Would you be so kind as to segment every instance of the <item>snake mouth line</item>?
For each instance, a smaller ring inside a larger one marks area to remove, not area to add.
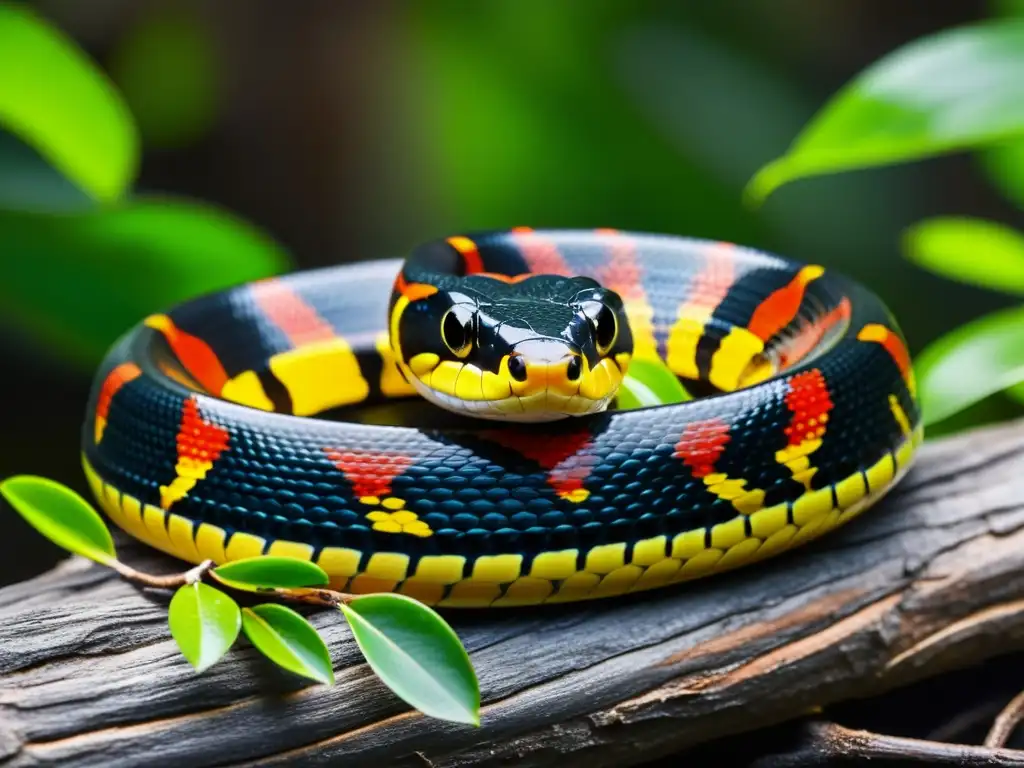
[[[492,400],[471,400],[444,393],[431,388],[414,376],[411,382],[418,393],[431,402],[447,410],[477,418],[524,422],[541,422],[596,413],[605,410],[613,398],[609,396],[591,400],[578,393],[568,395],[550,391],[544,391],[522,396],[513,394]]]
[[[603,359],[592,370],[584,362],[582,374],[576,381],[569,381],[555,368],[548,370],[542,365],[527,366],[527,381],[518,381],[508,373],[508,358],[502,361],[501,371],[497,373],[483,370],[472,364],[438,360],[434,355],[417,355],[407,364],[399,362],[407,379],[421,396],[438,406],[459,414],[478,418],[525,422],[541,422],[592,414],[605,410],[613,400],[624,377],[623,370],[628,364],[628,355],[619,355],[623,360]]]

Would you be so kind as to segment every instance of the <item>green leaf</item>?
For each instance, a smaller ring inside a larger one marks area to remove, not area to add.
[[[327,586],[329,582],[328,574],[315,563],[288,557],[266,555],[237,560],[226,563],[214,569],[213,575],[223,582],[233,587],[254,591],[260,588],[293,588],[319,586]]]
[[[19,257],[5,259],[0,284],[0,320],[15,325],[40,344],[46,344],[64,357],[87,367],[96,366],[108,348],[125,330],[148,315],[195,296],[284,271],[289,261],[279,247],[259,230],[227,213],[207,205],[172,199],[138,200],[106,210],[58,214],[0,211],[0,236],[5,252]]]
[[[100,516],[90,504],[73,490],[53,480],[31,475],[17,475],[0,482],[0,493],[27,522],[48,539],[71,553],[82,556],[107,566],[116,561],[116,554],[111,534]]]
[[[909,161],[979,146],[1024,133],[1024,19],[1006,18],[946,30],[914,41],[876,61],[843,88],[816,114],[782,157],[761,168],[748,184],[745,194],[751,202],[760,202],[779,186],[797,178],[852,169]]]
[[[1016,139],[999,143],[981,150],[978,154],[979,163],[986,176],[1001,193],[1019,207],[1024,207],[1024,140]]]
[[[73,41],[22,4],[0,2],[0,123],[32,145],[56,167],[98,201],[109,202],[121,196],[130,185],[136,172],[138,157],[138,140],[130,113],[102,72],[87,58]]]
[[[937,217],[920,222],[909,228],[904,234],[904,248],[908,259],[918,265],[935,273],[957,281],[1014,294],[1024,293],[1024,235],[1009,226],[984,220],[964,217]]]
[[[269,603],[242,610],[242,627],[249,640],[266,656],[280,666],[296,674],[330,685],[334,684],[334,675],[328,649],[317,631],[303,616],[283,605]]]
[[[636,359],[631,361],[628,371],[619,389],[617,404],[618,409],[623,410],[682,402],[692,399],[679,380],[666,365],[656,360]]]
[[[340,606],[364,655],[372,669],[395,694],[428,716],[461,723],[479,725],[480,692],[478,682],[467,653],[453,630],[436,612],[419,602],[401,595],[385,593],[360,597]]]
[[[939,422],[992,395],[1024,381],[1024,307],[1016,307],[992,313],[960,327],[930,344],[916,359],[915,368],[925,425]]]
[[[241,624],[241,618],[238,606],[228,595],[202,582],[197,582],[178,589],[170,602],[169,611],[169,625],[171,634],[185,657],[198,673],[206,670],[224,655],[237,638]]]

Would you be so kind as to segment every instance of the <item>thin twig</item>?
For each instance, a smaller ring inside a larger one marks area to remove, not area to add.
[[[984,741],[985,747],[1003,747],[1024,718],[1024,692],[1021,692],[1005,706],[996,718]]]
[[[988,699],[974,704],[963,711],[957,713],[938,726],[929,731],[926,735],[927,740],[943,742],[962,741],[962,736],[967,732],[984,724],[991,723],[993,719],[1002,710],[1002,699]],[[988,744],[985,746],[1001,746],[1003,745]]]
[[[135,569],[117,560],[109,565],[124,578],[134,583],[153,588],[171,589],[195,583],[207,576],[211,577],[221,585],[234,590],[276,597],[288,601],[335,608],[342,604],[347,604],[355,599],[355,595],[317,587],[289,588],[254,588],[220,577],[214,569],[215,563],[211,560],[206,560],[189,570],[181,573],[164,575],[149,574]]]
[[[158,589],[169,589],[196,583],[202,579],[205,574],[211,571],[215,564],[212,560],[206,560],[189,570],[181,573],[162,575],[155,575],[139,571],[115,559],[110,565],[112,569],[131,582]]]
[[[1024,766],[1024,751],[984,746],[960,745],[880,734],[866,731],[848,729],[834,723],[817,721],[806,724],[800,743],[789,753],[764,756],[751,763],[751,768],[800,768],[829,765],[840,759],[900,761],[910,764],[980,767]]]
[[[335,608],[342,604],[348,604],[357,596],[318,587],[286,588],[274,588],[270,587],[253,589],[221,577],[214,571],[210,571],[209,575],[217,582],[226,587],[243,591],[253,592],[263,595],[273,596],[289,601]]]

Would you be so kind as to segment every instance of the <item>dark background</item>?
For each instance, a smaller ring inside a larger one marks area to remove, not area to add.
[[[780,189],[757,211],[743,206],[740,191],[757,168],[782,153],[803,125],[837,89],[874,60],[918,36],[992,14],[993,5],[965,0],[711,0],[690,2],[643,0],[553,0],[396,2],[233,0],[186,2],[52,0],[31,5],[84,49],[109,75],[133,111],[144,143],[136,193],[172,193],[217,204],[259,227],[284,247],[296,268],[400,255],[420,241],[462,231],[513,226],[604,227],[678,233],[741,242],[839,269],[872,286],[897,314],[914,353],[945,331],[1010,301],[924,272],[903,260],[899,243],[904,228],[925,216],[962,213],[1020,225],[1020,213],[1001,196],[977,157],[965,155],[797,182]],[[23,472],[46,475],[85,492],[78,460],[79,431],[94,366],[71,363],[14,324],[0,327],[0,477]],[[75,207],[78,193],[39,168],[35,154],[10,136],[0,135],[0,198],[32,191],[43,205]],[[0,521],[0,584],[46,569],[60,554],[5,509]],[[13,265],[20,253],[0,242],[0,264]]]

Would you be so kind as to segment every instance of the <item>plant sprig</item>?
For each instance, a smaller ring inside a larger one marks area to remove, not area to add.
[[[0,482],[0,494],[37,531],[62,548],[115,570],[125,580],[144,587],[175,590],[169,605],[168,627],[184,658],[199,672],[204,672],[227,654],[240,634],[275,664],[293,673],[329,686],[335,681],[329,650],[316,628],[302,615],[276,601],[243,608],[224,590],[251,593],[279,600],[336,609],[344,616],[365,659],[384,684],[407,703],[430,717],[479,726],[480,688],[468,654],[452,628],[431,608],[409,597],[392,593],[357,595],[331,590],[327,573],[314,563],[289,557],[262,555],[217,565],[210,559],[180,573],[161,575],[142,572],[118,560],[112,536],[96,509],[72,489],[47,478],[20,474]]]

